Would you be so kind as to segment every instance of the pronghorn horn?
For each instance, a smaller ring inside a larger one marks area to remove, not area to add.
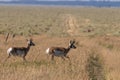
[[[26,41],[32,41],[33,39],[31,37],[30,39],[26,39]]]
[[[73,43],[75,43],[75,39],[73,39]]]
[[[25,40],[28,41],[28,39]]]
[[[70,40],[70,43],[73,44],[75,43],[75,40]]]
[[[70,40],[71,45],[72,44],[72,40]]]
[[[30,38],[31,41],[34,41],[32,40],[34,39]]]

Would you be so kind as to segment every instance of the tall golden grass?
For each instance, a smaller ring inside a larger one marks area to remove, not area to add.
[[[25,37],[20,36],[16,36],[13,43],[11,39],[8,40],[8,42],[4,42],[5,37],[2,34],[0,44],[0,52],[1,50],[0,57],[0,76],[1,80],[27,80],[25,79],[34,80],[32,79],[41,80],[39,79],[46,80],[57,80],[55,79],[62,80],[91,80],[89,79],[96,80],[111,80],[111,79],[115,80],[119,80],[120,79],[119,74],[120,69],[119,66],[119,57],[120,59],[119,50],[119,46],[120,48],[119,41],[119,37],[110,37],[106,36],[94,37],[72,37],[76,39],[77,43],[76,42],[77,49],[75,50],[71,50],[69,54],[71,61],[70,63],[67,59],[64,61],[60,58],[59,57],[55,57],[55,61],[51,61],[50,57],[49,55],[49,59],[45,53],[45,51],[48,47],[55,46],[60,46],[67,47],[70,39],[72,38],[70,37],[60,37],[62,38],[57,37],[39,36],[32,36],[33,39],[36,44],[36,46],[31,48],[31,49],[27,56],[26,55],[27,62],[25,62],[19,57],[13,57],[9,58],[5,63],[4,61],[7,57],[8,56],[6,52],[7,49],[12,46],[25,46],[27,45],[25,39]]]

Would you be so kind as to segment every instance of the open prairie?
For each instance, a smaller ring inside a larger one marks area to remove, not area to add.
[[[120,9],[118,8],[102,8],[74,7],[58,7],[50,6],[52,7],[42,6],[0,6],[0,80],[120,80],[120,60],[119,62],[120,56],[120,26]],[[77,48],[76,49],[72,49],[68,54],[71,60],[70,62],[68,59],[63,60],[59,57],[55,57],[55,61],[51,61],[51,56],[46,55],[45,51],[49,47],[53,46],[62,47],[68,47],[69,41],[75,39],[76,43],[75,44]],[[7,49],[10,47],[20,47],[27,46],[26,39],[28,38],[32,38],[34,43],[37,45],[33,47],[32,46],[26,57],[27,61],[28,62],[24,62],[21,57],[13,57],[9,58],[5,63],[4,61],[7,57]],[[5,41],[6,39],[6,34],[8,33],[10,34],[7,41]],[[11,36],[15,33],[15,37]]]

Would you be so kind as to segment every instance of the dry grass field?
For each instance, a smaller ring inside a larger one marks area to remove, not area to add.
[[[73,7],[75,8],[69,7],[57,7],[35,6],[0,6],[0,80],[120,80],[120,60],[119,62],[120,56],[120,26],[120,18],[119,13],[120,15],[120,9],[118,8],[93,8]],[[45,50],[49,47],[54,46],[58,46],[67,47],[71,39],[75,39],[76,41],[76,49],[72,49],[68,54],[70,56],[71,62],[67,59],[65,61],[60,58],[55,57],[55,61],[51,61],[51,57],[49,55],[49,57],[45,54]],[[8,56],[6,52],[9,47],[14,47],[14,46],[18,47],[27,46],[26,39],[27,38],[32,38],[34,43],[37,45],[31,48],[27,56],[26,55],[27,62],[25,62],[19,57],[13,57],[9,58],[5,63],[4,61],[7,57]],[[10,35],[7,42],[5,40],[7,32],[11,34]],[[17,34],[16,35],[13,39],[12,36],[13,34]]]

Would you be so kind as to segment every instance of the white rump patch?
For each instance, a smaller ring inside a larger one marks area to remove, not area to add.
[[[49,47],[46,51],[46,54],[49,54],[49,49],[50,51]]]
[[[7,50],[7,54],[10,54],[13,48],[12,47]]]

